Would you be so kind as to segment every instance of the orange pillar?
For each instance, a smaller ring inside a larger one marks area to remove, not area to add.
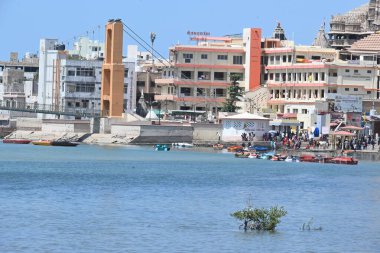
[[[101,108],[102,114],[111,118],[116,117],[122,117],[124,100],[124,66],[122,62],[123,27],[122,21],[113,21],[107,23],[105,30],[106,32],[105,53],[105,57],[102,69]]]
[[[248,70],[250,74],[249,77],[249,90],[251,91],[256,89],[260,87],[261,83],[260,77],[261,73],[261,29],[257,28],[252,28],[250,32],[250,59],[249,70]]]

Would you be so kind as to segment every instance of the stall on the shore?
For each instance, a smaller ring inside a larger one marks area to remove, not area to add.
[[[227,115],[220,116],[219,119],[221,122],[223,127],[221,139],[226,142],[254,141],[259,141],[263,139],[263,135],[270,130],[269,125],[270,119],[258,115],[247,113],[242,113],[229,116]]]

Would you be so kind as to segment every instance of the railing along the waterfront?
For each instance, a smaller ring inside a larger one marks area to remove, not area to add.
[[[0,110],[18,111],[34,113],[52,114],[59,115],[92,118],[96,118],[104,116],[101,111],[93,109],[85,108],[73,108],[55,105],[42,104],[34,103],[25,103],[12,100],[0,100]]]

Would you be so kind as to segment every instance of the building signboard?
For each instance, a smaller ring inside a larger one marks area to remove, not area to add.
[[[335,96],[334,107],[334,111],[339,112],[362,112],[363,108],[362,107],[362,98],[358,96],[341,95],[337,95]]]

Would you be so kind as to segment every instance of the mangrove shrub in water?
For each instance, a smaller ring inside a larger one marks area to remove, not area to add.
[[[280,219],[288,213],[283,207],[278,207],[276,206],[269,209],[263,208],[253,208],[249,207],[242,210],[236,211],[230,215],[243,222],[240,227],[242,227],[245,231],[250,230],[255,230],[274,231],[276,227],[281,221]]]

